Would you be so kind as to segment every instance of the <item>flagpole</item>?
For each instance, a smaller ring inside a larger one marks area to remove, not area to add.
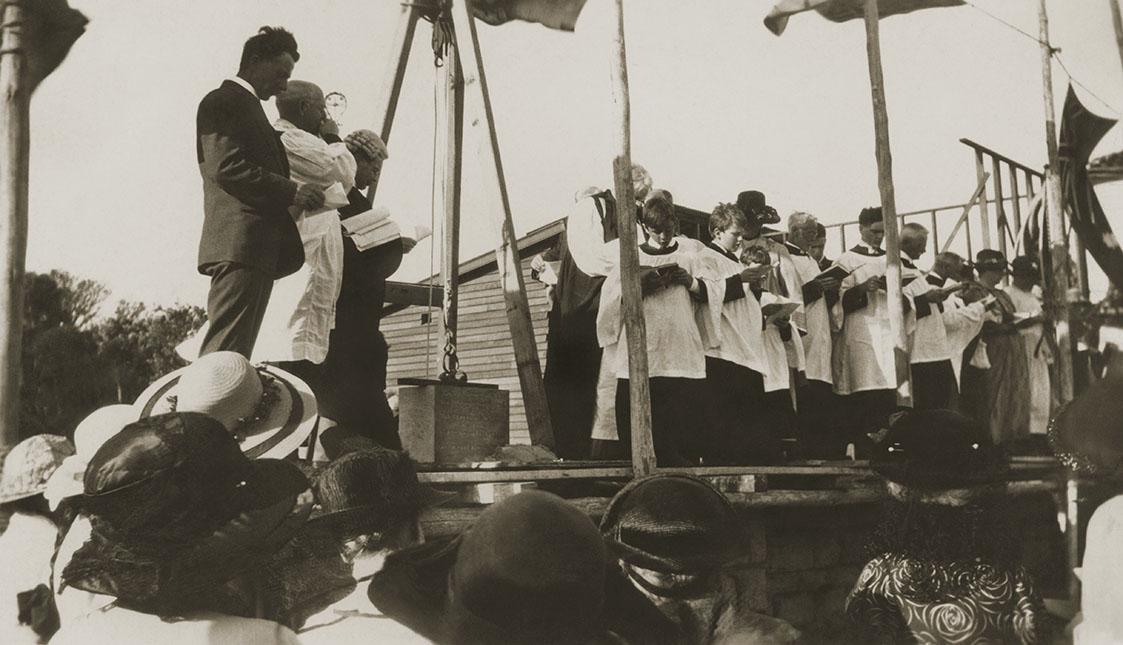
[[[0,164],[4,165],[0,173],[0,209],[3,234],[0,276],[0,370],[0,447],[15,445],[19,440],[19,405],[21,370],[23,291],[28,227],[29,129],[30,90],[25,37],[22,29],[27,12],[21,1],[3,3],[0,18],[0,97]]]
[[[638,242],[636,233],[634,189],[631,174],[630,131],[630,105],[624,27],[623,0],[613,0],[614,19],[613,46],[611,57],[613,96],[616,107],[616,154],[613,164],[619,235],[622,312],[628,346],[617,349],[628,352],[630,421],[633,475],[638,478],[654,471],[656,463],[651,430],[650,391],[648,377],[647,346],[642,296],[638,277],[639,273]]]
[[[1041,53],[1048,160],[1045,183],[1048,224],[1050,233],[1050,253],[1053,275],[1053,286],[1049,294],[1058,350],[1056,361],[1059,394],[1062,404],[1073,398],[1073,379],[1068,306],[1067,302],[1069,285],[1068,271],[1069,265],[1069,254],[1064,236],[1060,178],[1057,172],[1058,150],[1051,65],[1052,49],[1049,43],[1049,36],[1046,0],[1039,0],[1039,35]]]
[[[901,268],[897,217],[892,172],[892,164],[884,83],[879,40],[879,11],[878,0],[865,0],[864,12],[866,32],[867,52],[874,120],[876,161],[885,235],[887,297],[891,335],[893,341],[898,405],[912,405],[907,339],[904,317]]]

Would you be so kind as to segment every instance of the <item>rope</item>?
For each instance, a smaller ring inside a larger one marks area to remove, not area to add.
[[[1061,49],[1041,40],[1038,36],[1030,33],[967,0],[963,0],[965,4],[993,20],[1031,40],[1038,44],[1048,47],[1051,56],[1055,59],[1068,78],[1070,82],[1079,87],[1101,103],[1105,107],[1117,116],[1123,116],[1120,111],[1093,91],[1070,72],[1060,55]]]
[[[427,283],[428,287],[426,337],[426,377],[431,377],[433,368],[432,355],[433,346],[432,338],[433,278],[435,271],[435,254],[436,242],[431,236],[430,241],[429,276]],[[436,195],[437,183],[438,125],[437,110],[433,109],[433,149],[431,157],[431,192],[430,215],[430,230],[435,230]],[[440,66],[435,61],[434,72],[434,106],[438,98],[438,70]]]

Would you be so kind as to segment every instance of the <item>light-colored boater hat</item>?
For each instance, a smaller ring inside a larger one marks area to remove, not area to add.
[[[209,415],[222,423],[237,439],[244,454],[250,458],[283,458],[296,450],[312,433],[318,418],[316,400],[309,386],[296,376],[271,365],[253,366],[241,353],[221,351],[204,355],[191,364],[162,377],[147,388],[138,398],[135,404],[142,418],[169,412],[197,412]]]
[[[64,460],[59,468],[51,475],[44,493],[52,510],[56,509],[63,499],[83,494],[83,477],[89,460],[107,440],[118,433],[127,425],[139,419],[137,409],[131,404],[115,404],[102,407],[89,414],[74,430],[74,444],[76,452]]]

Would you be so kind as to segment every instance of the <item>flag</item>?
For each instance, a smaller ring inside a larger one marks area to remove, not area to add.
[[[781,35],[786,27],[789,17],[795,14],[811,10],[834,22],[841,22],[864,17],[864,0],[780,0],[764,20],[765,26],[777,36]],[[906,13],[922,9],[965,5],[964,0],[879,0],[878,4],[880,17]]]
[[[514,20],[519,20],[541,24],[549,28],[567,31],[574,31],[577,19],[587,0],[476,0],[470,4],[475,17],[490,25],[501,25]]]
[[[39,0],[35,2],[24,3],[22,25],[23,49],[27,56],[28,81],[30,90],[34,91],[41,82],[60,65],[76,41],[84,32],[88,21],[82,13],[70,7],[67,0]],[[0,50],[6,51],[1,41]]]
[[[1086,249],[1116,287],[1123,287],[1123,250],[1113,232],[1089,180],[1087,165],[1091,152],[1116,121],[1093,114],[1083,106],[1070,84],[1062,113],[1059,140],[1057,169],[1061,182],[1061,193],[1063,208],[1069,215],[1072,229],[1083,243]]]

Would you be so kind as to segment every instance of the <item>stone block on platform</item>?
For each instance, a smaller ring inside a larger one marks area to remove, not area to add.
[[[509,392],[487,384],[447,384],[432,380],[412,379],[400,379],[399,384],[399,431],[403,446],[416,461],[423,463],[460,464],[486,460],[498,447],[508,444],[510,439]]]

